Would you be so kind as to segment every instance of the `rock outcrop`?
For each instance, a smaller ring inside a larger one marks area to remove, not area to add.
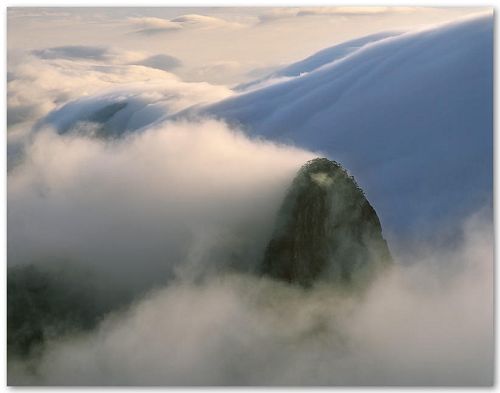
[[[274,278],[309,286],[318,280],[323,279],[342,285],[353,285],[367,281],[378,269],[391,263],[392,259],[386,242],[382,235],[382,229],[378,216],[353,178],[337,163],[324,158],[317,158],[306,163],[298,172],[279,211],[273,236],[267,247],[262,265],[262,272]]]

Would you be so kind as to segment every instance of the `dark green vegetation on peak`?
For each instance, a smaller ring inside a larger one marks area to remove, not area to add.
[[[273,236],[267,247],[262,265],[262,272],[275,278],[307,286],[322,278],[328,281],[342,285],[358,284],[368,280],[378,268],[388,264],[392,259],[386,242],[382,235],[382,229],[378,216],[353,178],[337,162],[322,158],[316,158],[306,163],[298,172],[278,213]]]

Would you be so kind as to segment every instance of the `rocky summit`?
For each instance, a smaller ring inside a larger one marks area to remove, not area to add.
[[[387,243],[382,235],[382,229],[378,216],[353,178],[337,162],[322,158],[316,158],[302,166],[292,183],[278,213],[273,235],[266,249],[262,265],[263,273],[277,279],[310,287],[316,280],[324,280],[341,285],[352,285],[366,282],[381,267],[386,266],[392,262]]]

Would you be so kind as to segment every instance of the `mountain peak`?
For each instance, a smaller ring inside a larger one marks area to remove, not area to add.
[[[390,262],[391,258],[387,244],[382,235],[382,230],[378,216],[355,181],[342,167],[339,163],[323,158],[316,158],[304,164],[295,177],[279,211],[273,236],[267,247],[262,266],[263,272],[275,278],[305,286],[309,286],[321,278],[342,285],[364,282],[377,268]]]

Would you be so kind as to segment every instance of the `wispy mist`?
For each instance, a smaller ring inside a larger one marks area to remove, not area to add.
[[[467,233],[463,245],[454,250],[434,250],[426,260],[413,260],[413,267],[399,265],[375,282],[372,288],[361,297],[341,295],[327,285],[307,290],[251,275],[223,274],[195,283],[190,280],[178,280],[169,287],[151,293],[127,311],[110,316],[95,331],[50,343],[36,367],[36,374],[31,374],[23,363],[11,364],[10,375],[13,382],[42,384],[153,385],[431,385],[487,385],[492,383],[493,367],[493,311],[492,240],[490,228],[482,225]],[[451,262],[461,265],[457,271],[444,275],[436,274],[435,266]]]

